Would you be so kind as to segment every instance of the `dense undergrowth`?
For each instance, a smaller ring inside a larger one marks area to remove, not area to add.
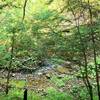
[[[28,100],[100,100],[100,13],[100,0],[0,0],[0,100],[23,100],[24,92],[26,87],[28,91]]]

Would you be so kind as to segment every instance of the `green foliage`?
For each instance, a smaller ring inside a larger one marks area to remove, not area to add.
[[[3,100],[23,100],[23,93],[24,91],[16,88],[15,89],[11,89],[8,95],[5,96],[3,93],[0,93],[0,98]],[[28,91],[28,100],[41,100],[42,98],[42,97],[35,93],[31,91]]]
[[[71,93],[72,91],[73,96],[77,98],[78,99],[83,100],[85,100],[89,99],[89,96],[87,91],[86,88],[85,88],[81,86],[82,87],[76,86],[74,85],[72,88]]]
[[[25,13],[25,17],[24,21],[22,21],[23,11],[23,7],[24,1],[22,0],[0,0],[0,68],[4,68],[10,66],[8,65],[11,58],[11,53],[12,37],[14,34],[14,52],[13,56],[11,69],[18,69],[26,67],[29,68],[37,67],[38,63],[38,62],[42,61],[46,59],[54,64],[61,64],[68,60],[72,62],[75,61],[81,62],[81,66],[83,68],[74,74],[77,78],[78,76],[82,78],[82,73],[85,74],[86,72],[84,68],[84,58],[83,51],[85,50],[87,61],[88,59],[87,65],[88,77],[89,77],[92,84],[95,83],[94,81],[96,74],[95,66],[93,58],[94,57],[93,53],[93,49],[94,47],[98,56],[96,60],[97,64],[99,64],[100,64],[100,40],[100,19],[98,14],[99,12],[99,0],[90,0],[90,5],[88,5],[87,0],[74,0],[32,0],[28,1],[26,6]],[[47,89],[47,94],[46,98],[44,97],[43,96],[43,100],[72,100],[71,96],[53,89],[49,89],[48,91]],[[87,96],[86,98],[86,93],[88,94],[84,88],[83,87],[79,87],[77,83],[77,86],[73,86],[72,92],[74,96],[75,96],[80,100],[85,100],[89,98]],[[61,78],[61,79],[56,76],[52,76],[50,82],[54,83],[58,88],[65,86],[67,81],[71,79],[72,78],[66,77],[68,76]],[[3,96],[5,95],[1,95],[0,99],[4,100],[3,98],[10,100],[12,99],[13,100],[17,98],[22,99],[23,91],[15,90],[11,90],[9,95],[8,98]],[[29,99],[40,100],[41,100],[42,97],[34,93],[29,91],[30,93]],[[12,85],[16,85],[16,87],[23,87],[25,84],[25,82],[11,81],[10,84]],[[91,26],[91,24],[88,10],[89,6],[91,7],[93,16],[92,15],[93,22]],[[92,40],[92,35],[91,29],[93,32],[95,42],[95,46],[93,45]],[[98,71],[100,71],[100,66],[98,65]],[[22,64],[25,60],[27,62],[23,64]],[[98,97],[94,96],[94,100]],[[32,59],[28,61],[27,60],[27,59]],[[73,15],[72,13],[74,13],[74,17]],[[78,22],[79,20],[79,24],[78,26]],[[76,24],[77,22],[77,26],[76,28]]]
[[[61,87],[65,86],[65,84],[62,79],[58,79],[57,76],[53,76],[51,79],[51,83],[52,81],[56,86]]]
[[[48,88],[47,93],[48,93],[46,97],[47,99],[45,100],[73,100],[71,96],[66,93],[58,92],[56,89],[52,88]]]
[[[9,100],[13,99],[14,100],[18,99],[23,100],[22,94],[23,96],[23,91],[18,90],[14,89],[12,89],[9,94],[10,95],[6,95],[6,97],[4,94],[0,93],[0,98],[4,100]]]
[[[49,20],[50,22],[50,18],[52,18],[56,13],[52,11],[46,9],[46,10],[41,9],[41,11],[37,13],[36,14],[33,18],[37,20],[44,21],[45,20]]]

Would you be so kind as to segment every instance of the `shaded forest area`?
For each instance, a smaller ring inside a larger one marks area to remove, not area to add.
[[[0,0],[0,100],[100,100],[100,0]]]

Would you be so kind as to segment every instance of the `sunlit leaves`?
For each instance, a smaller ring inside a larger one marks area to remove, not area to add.
[[[42,10],[44,9],[40,10],[38,13],[37,12],[33,18],[35,18],[37,20],[42,20],[40,21],[44,20],[48,20],[49,19],[54,15],[56,14],[52,11],[48,10]]]

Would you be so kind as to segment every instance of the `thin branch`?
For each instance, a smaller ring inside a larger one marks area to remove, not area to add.
[[[22,21],[23,21],[25,17],[25,13],[27,2],[29,0],[25,0],[23,8],[23,16]]]

